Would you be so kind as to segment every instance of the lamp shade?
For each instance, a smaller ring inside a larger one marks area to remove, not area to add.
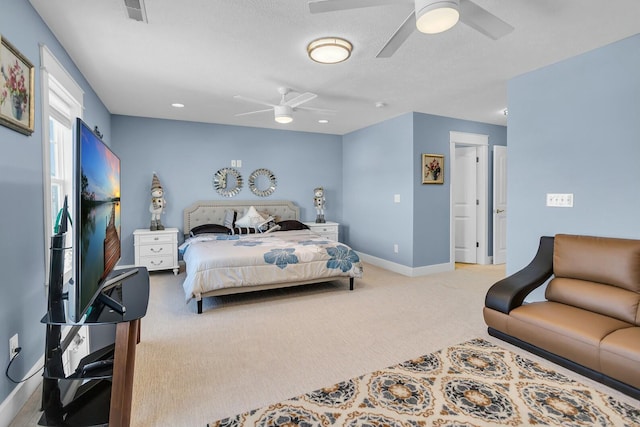
[[[416,0],[415,4],[416,26],[419,31],[428,34],[434,34],[446,31],[454,26],[459,21],[459,0]]]
[[[310,58],[316,62],[326,64],[333,64],[342,62],[349,58],[352,50],[352,44],[346,40],[339,38],[331,37],[329,38],[323,38],[312,41],[307,47],[307,51]]]
[[[275,119],[276,122],[283,124],[291,123],[293,120],[292,114],[294,110],[290,106],[284,105],[279,105],[274,107]]]

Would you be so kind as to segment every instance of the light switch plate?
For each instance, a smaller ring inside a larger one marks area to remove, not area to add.
[[[573,201],[574,197],[573,193],[547,193],[546,198],[546,206],[551,207],[573,207]]]

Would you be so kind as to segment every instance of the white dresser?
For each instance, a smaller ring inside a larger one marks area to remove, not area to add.
[[[308,222],[304,222],[311,230],[324,237],[335,241],[339,241],[339,223],[328,221],[324,223]]]
[[[148,229],[138,229],[134,231],[135,261],[135,266],[145,266],[149,271],[160,270],[173,269],[174,274],[178,274],[179,270],[178,257],[178,228],[166,228],[165,230],[151,231]]]

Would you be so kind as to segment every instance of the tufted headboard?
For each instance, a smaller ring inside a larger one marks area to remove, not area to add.
[[[252,200],[246,201],[224,200],[216,200],[212,201],[197,201],[183,210],[183,232],[185,236],[189,235],[190,230],[198,225],[209,224],[223,224],[226,210],[231,209],[236,211],[241,215],[244,209],[253,206],[260,212],[265,212],[275,217],[278,221],[294,219],[298,221],[300,216],[299,207],[290,201],[270,201]]]

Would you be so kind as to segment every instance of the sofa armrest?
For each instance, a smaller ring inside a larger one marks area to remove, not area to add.
[[[489,289],[485,298],[485,306],[492,309],[508,314],[514,308],[521,305],[528,294],[536,288],[542,285],[553,273],[553,259],[554,237],[546,236],[541,237],[538,250],[533,260],[526,267],[510,276],[497,282]]]

